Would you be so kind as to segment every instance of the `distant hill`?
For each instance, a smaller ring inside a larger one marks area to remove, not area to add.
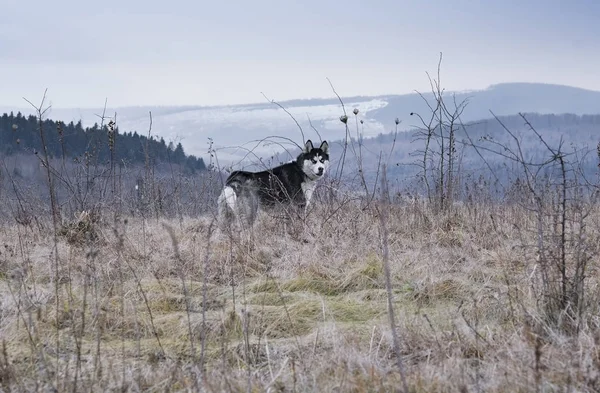
[[[547,114],[560,114],[567,113],[579,115],[600,113],[600,92],[560,85],[533,83],[506,83],[491,86],[484,90],[465,92],[446,92],[444,96],[449,104],[455,98],[458,103],[468,98],[469,104],[463,116],[463,121],[470,121],[489,118],[491,109],[497,116],[513,115],[521,112]],[[391,124],[397,116],[406,125],[415,124],[415,120],[410,118],[409,112],[427,113],[428,109],[422,98],[415,94],[408,95],[387,97],[388,105],[372,112],[370,116],[385,124]],[[433,95],[429,92],[421,92],[427,100],[431,100]],[[411,108],[407,113],[406,108]]]
[[[198,156],[207,157],[209,139],[217,150],[217,157],[222,164],[238,162],[245,157],[249,158],[266,157],[284,148],[295,147],[285,137],[301,144],[302,137],[296,124],[284,110],[269,102],[255,104],[207,107],[195,106],[174,106],[107,108],[106,113],[117,114],[119,128],[124,131],[146,134],[150,123],[149,112],[152,112],[152,133],[167,140],[181,140],[187,151]],[[462,121],[468,122],[491,117],[490,110],[500,116],[509,116],[521,112],[547,114],[559,114],[568,113],[579,115],[600,113],[600,92],[559,85],[532,83],[506,83],[491,86],[483,90],[463,92],[444,92],[448,100],[453,100],[453,94],[458,102],[468,98],[469,104],[463,114]],[[396,128],[395,119],[399,120],[398,130],[405,131],[412,129],[417,123],[411,112],[426,114],[429,108],[417,93],[401,95],[342,97],[353,128],[357,120],[362,120],[360,131],[364,139],[388,133]],[[338,118],[344,113],[337,97],[283,101],[279,103],[296,118],[303,130],[306,138],[319,139],[314,127],[323,139],[340,140],[345,136],[345,130]],[[74,108],[68,109],[52,108],[49,114],[51,118],[68,122],[82,122],[83,127],[92,127],[103,110],[99,108],[85,109]],[[270,136],[277,136],[270,139],[271,144],[261,144],[257,142]],[[351,111],[355,108],[360,109],[356,121]],[[421,92],[426,99],[431,99],[431,92]],[[343,92],[343,86],[336,86],[339,92]],[[22,113],[31,113],[26,107]]]
[[[108,124],[101,127],[97,124],[85,128],[80,121],[66,123],[47,119],[42,125],[44,131],[47,150],[50,157],[64,157],[75,160],[87,160],[101,165],[110,161],[112,149],[114,159],[120,163],[129,165],[142,164],[146,163],[146,156],[155,163],[169,163],[179,165],[189,172],[202,171],[206,169],[203,159],[190,155],[186,155],[181,143],[167,145],[164,138],[154,139],[132,132],[121,133],[118,127],[113,128],[117,138],[111,139]],[[35,115],[24,116],[20,113],[14,114],[3,113],[0,119],[0,156],[8,156],[21,153],[33,153],[42,151],[42,143],[39,130],[40,125]]]
[[[509,169],[513,163],[493,151],[506,154],[505,146],[515,152],[520,148],[526,160],[541,162],[552,158],[550,153],[520,115],[512,115],[467,122],[456,130],[456,144],[460,160],[460,172],[462,177],[491,176],[488,165],[493,168],[497,179],[505,180],[510,176]],[[600,158],[596,150],[600,142],[600,114],[593,115],[524,113],[525,117],[551,148],[557,149],[562,145],[561,152],[578,151],[578,155],[569,155],[570,162],[580,162],[580,169],[591,179],[597,178],[600,174],[598,167]],[[425,142],[417,137],[417,129],[396,134],[382,134],[373,138],[365,138],[362,142],[363,169],[367,179],[376,179],[380,156],[385,158],[389,169],[388,179],[401,182],[414,177],[419,170],[415,164],[420,163]],[[353,149],[358,149],[357,141],[352,139],[353,147],[349,149],[347,167],[349,172],[355,169]],[[342,141],[332,141],[332,157],[340,157]],[[519,148],[511,136],[504,127],[519,139]],[[478,153],[471,144],[479,147]],[[517,173],[523,168],[515,167]],[[440,149],[436,144],[433,149]]]

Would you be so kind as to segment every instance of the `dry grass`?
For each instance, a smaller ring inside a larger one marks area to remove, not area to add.
[[[308,242],[281,235],[273,220],[265,217],[255,229],[255,243],[233,242],[222,233],[211,234],[207,270],[204,266],[209,232],[209,218],[165,221],[89,222],[66,227],[58,240],[59,274],[54,274],[54,237],[16,224],[0,227],[0,385],[3,391],[45,390],[52,387],[60,391],[141,391],[321,391],[354,392],[391,391],[401,385],[387,320],[385,283],[377,218],[370,209],[363,211],[350,205],[336,212],[314,211],[307,224]],[[394,302],[403,359],[411,392],[464,392],[597,391],[600,387],[600,334],[597,307],[600,294],[596,260],[592,261],[587,300],[590,312],[579,335],[566,336],[543,323],[535,282],[536,257],[524,244],[534,244],[534,217],[512,206],[463,206],[443,215],[435,215],[425,206],[394,206],[389,216],[389,244]],[[164,223],[172,228],[177,252]],[[322,216],[334,215],[324,223]]]

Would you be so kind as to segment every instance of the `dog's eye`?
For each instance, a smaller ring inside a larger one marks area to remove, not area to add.
[[[314,163],[317,163],[317,160],[314,159],[310,160]]]

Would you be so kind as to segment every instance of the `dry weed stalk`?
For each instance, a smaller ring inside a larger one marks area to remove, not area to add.
[[[397,366],[401,376],[404,392],[408,393],[409,391],[404,368],[395,318],[393,300],[391,273],[389,263],[388,229],[386,224],[389,201],[389,195],[386,172],[386,165],[384,164],[382,169],[381,186],[381,193],[380,204],[377,213],[379,217],[379,222],[380,226],[384,272],[387,296],[387,309]]]

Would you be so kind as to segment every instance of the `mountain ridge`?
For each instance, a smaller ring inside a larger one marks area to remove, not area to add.
[[[339,118],[344,112],[337,97],[286,100],[278,102],[285,110],[270,102],[221,106],[132,106],[106,109],[106,116],[117,114],[117,123],[124,132],[135,131],[146,136],[149,132],[168,141],[182,142],[187,153],[209,158],[208,145],[220,150],[220,160],[235,161],[247,153],[242,149],[230,149],[229,146],[240,146],[273,135],[301,142],[301,135],[294,120],[302,127],[305,138],[337,140],[345,138],[345,129]],[[490,111],[499,116],[516,114],[520,112],[555,114],[571,113],[579,115],[600,113],[600,91],[558,84],[525,82],[506,82],[491,85],[482,90],[448,91],[443,94],[450,104],[454,96],[458,102],[467,99],[469,103],[461,118],[465,122],[474,121],[491,117]],[[414,112],[424,115],[430,111],[422,97],[432,101],[432,92],[421,92],[422,96],[416,93],[341,97],[353,126],[360,120],[360,132],[362,137],[367,138],[395,131],[407,131],[415,128],[418,119],[409,115]],[[85,127],[101,122],[99,115],[104,108],[52,108],[47,117],[68,122],[81,120]],[[263,145],[254,151],[260,157],[282,149],[275,144]],[[22,111],[25,115],[32,109],[14,108],[0,108],[0,111]],[[352,112],[355,108],[360,110],[355,120]],[[150,111],[152,115],[152,127],[150,130]]]
[[[600,93],[600,90],[596,90],[574,86],[555,83],[543,82],[501,82],[488,85],[488,87],[481,89],[468,89],[447,91],[447,93],[466,94],[488,91],[501,88],[512,87],[532,87],[541,86],[557,88],[563,88],[585,92]],[[236,107],[251,107],[271,105],[270,101],[263,102],[238,103],[215,105],[198,105],[194,104],[178,105],[128,105],[115,107],[121,109],[162,108],[177,108],[182,110],[199,109],[214,109]],[[339,99],[334,95],[326,97],[312,97],[280,100],[274,100],[283,106],[285,104],[292,105],[319,101],[330,104],[339,102]],[[408,96],[417,95],[416,91],[408,93],[392,93],[373,95],[354,95],[341,97],[344,101],[348,100],[379,99],[384,99],[401,96]],[[102,110],[102,106],[88,107],[81,107],[67,106],[65,107],[54,107],[58,110]],[[14,111],[27,111],[31,109],[24,106],[22,107],[15,107]],[[5,112],[9,105],[0,105],[0,109]],[[421,91],[421,93],[428,93],[431,91]]]

